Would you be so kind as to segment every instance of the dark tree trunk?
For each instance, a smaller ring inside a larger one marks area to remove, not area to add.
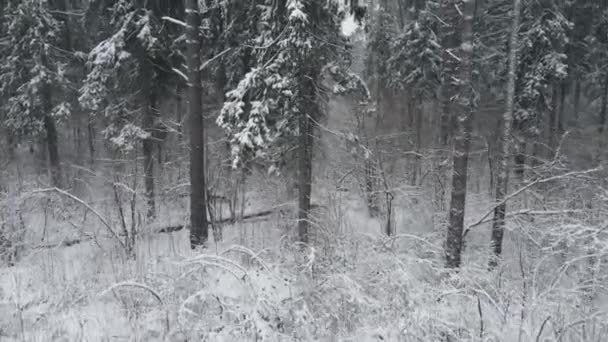
[[[43,91],[42,97],[43,97],[45,111],[43,121],[44,127],[46,134],[46,146],[48,154],[48,158],[51,180],[51,184],[56,187],[61,188],[63,187],[62,174],[58,149],[58,134],[55,120],[52,116],[52,99],[51,91],[47,86]]]
[[[60,163],[60,159],[58,149],[58,135],[54,118],[48,114],[44,116],[44,125],[46,133],[46,144],[48,151],[49,163],[51,178],[52,185],[59,188],[63,188],[62,177],[62,173]]]
[[[449,5],[459,5],[463,12],[463,18],[457,13],[453,13],[450,17],[456,31],[461,33],[461,41],[459,55],[460,60],[457,69],[460,81],[459,86],[459,96],[455,104],[458,111],[458,117],[456,121],[456,133],[454,137],[454,146],[452,188],[449,217],[449,224],[445,248],[446,266],[450,268],[460,267],[463,237],[463,229],[467,188],[468,164],[471,135],[471,121],[473,113],[473,99],[471,85],[471,61],[473,50],[473,34],[472,30],[475,5],[475,0],[466,0],[464,1],[450,1]]]
[[[558,120],[557,127],[558,136],[562,136],[565,132],[566,123],[565,118],[565,100],[567,92],[567,82],[563,81],[560,85],[559,96],[559,108],[557,120]]]
[[[88,137],[88,145],[89,153],[90,165],[93,165],[95,160],[95,134],[94,119],[90,117],[89,116],[87,125]]]
[[[526,163],[526,157],[527,145],[525,137],[521,136],[517,138],[516,146],[516,150],[514,158],[515,167],[514,168],[514,172],[517,177],[519,181],[523,181],[525,175]]]
[[[601,97],[600,119],[599,122],[599,133],[603,133],[606,128],[607,111],[608,107],[608,75],[607,75],[604,81]]]
[[[558,87],[556,83],[552,84],[551,107],[549,114],[548,130],[547,135],[548,133],[547,144],[549,148],[548,154],[549,152],[548,158],[551,158],[554,151],[556,147],[557,137],[558,114],[559,112],[559,91]]]
[[[576,127],[578,128],[579,126],[579,119],[580,115],[579,112],[580,108],[581,88],[581,82],[579,78],[575,81],[574,93],[573,114],[573,120],[572,124]]]
[[[190,235],[191,248],[205,245],[208,239],[208,233],[205,174],[205,145],[204,126],[202,108],[202,95],[200,65],[200,57],[201,43],[199,35],[200,17],[197,0],[186,0],[187,38],[187,60],[189,73],[188,86],[188,100],[190,131],[190,181],[191,185],[190,204],[190,222],[191,226]]]

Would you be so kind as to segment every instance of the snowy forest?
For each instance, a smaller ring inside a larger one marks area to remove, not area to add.
[[[0,341],[513,341],[608,342],[608,0],[0,0]]]

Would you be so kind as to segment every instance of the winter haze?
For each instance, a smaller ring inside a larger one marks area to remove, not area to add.
[[[608,342],[608,1],[599,0],[0,0],[0,341],[111,341],[148,342],[241,341]]]

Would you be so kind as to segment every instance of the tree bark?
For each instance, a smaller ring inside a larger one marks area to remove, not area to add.
[[[565,100],[568,88],[566,81],[562,81],[560,85],[559,96],[559,108],[557,120],[558,120],[557,127],[557,131],[560,138],[565,132],[566,123],[565,118]]]
[[[204,126],[202,108],[202,95],[200,65],[200,59],[201,41],[199,36],[200,16],[197,0],[186,0],[186,12],[187,26],[186,30],[187,40],[188,87],[188,100],[190,131],[190,180],[191,184],[190,203],[190,222],[191,226],[190,235],[191,248],[205,245],[208,239],[208,232],[205,174],[205,147]]]
[[[559,95],[560,91],[558,82],[554,82],[552,86],[551,105],[551,109],[549,113],[549,119],[548,136],[547,143],[549,148],[547,158],[550,159],[556,149],[558,141],[559,119]]]
[[[54,187],[61,188],[63,187],[62,174],[58,149],[58,134],[55,120],[52,116],[52,100],[51,89],[46,85],[42,95],[44,103],[44,109],[45,111],[43,119],[43,123],[46,135],[46,145],[48,156],[49,166],[51,179],[51,183]]]
[[[500,138],[500,153],[497,173],[496,196],[496,202],[500,204],[495,208],[493,222],[491,240],[491,247],[495,257],[490,260],[490,267],[496,267],[498,263],[498,259],[501,255],[505,224],[506,206],[505,196],[507,196],[509,176],[509,163],[510,147],[512,144],[512,136],[511,138],[514,109],[516,70],[518,59],[517,51],[518,49],[518,35],[520,22],[521,0],[514,0],[514,13],[509,45],[510,49],[508,59],[508,77],[507,90],[506,109],[503,116],[502,131]]]
[[[599,132],[602,133],[605,131],[606,127],[607,112],[608,106],[608,74],[607,74],[604,81],[603,88],[601,96],[600,121],[599,119]]]
[[[156,101],[153,95],[149,94],[144,110],[143,124],[144,128],[150,135],[150,137],[143,140],[143,148],[142,148],[144,160],[144,181],[147,210],[146,217],[153,220],[156,216],[155,194],[154,187],[154,160],[153,156],[154,148],[154,142],[152,137],[153,133],[152,131],[154,123],[154,112],[156,109]]]
[[[447,268],[456,268],[460,266],[461,260],[465,206],[467,187],[468,164],[471,135],[471,120],[473,113],[471,74],[471,62],[473,50],[473,18],[475,7],[475,0],[465,0],[463,1],[450,1],[449,5],[456,7],[459,3],[463,13],[462,17],[458,14],[453,14],[450,19],[454,22],[453,26],[457,32],[461,32],[461,40],[459,50],[458,80],[459,94],[456,101],[458,112],[456,123],[456,134],[454,138],[454,146],[452,188],[449,217],[449,225],[445,247],[446,263]]]
[[[577,129],[579,126],[579,119],[580,115],[579,112],[580,108],[581,88],[581,82],[579,77],[577,77],[574,89],[574,95],[573,112],[573,116],[574,122],[572,123]]]
[[[414,162],[413,166],[411,184],[412,186],[416,186],[422,172],[422,157],[421,159],[422,150],[421,152],[422,147],[423,111],[423,107],[420,99],[416,99],[415,114],[415,127],[416,141]]]
[[[44,125],[46,133],[46,143],[48,151],[49,160],[51,177],[51,182],[54,187],[61,188],[63,187],[61,166],[60,165],[60,159],[58,149],[58,135],[55,120],[49,113],[44,116]]]
[[[442,96],[441,102],[442,100],[440,119],[440,137],[439,141],[441,147],[447,147],[450,139],[451,133],[450,129],[451,117],[450,105],[448,85],[443,85],[441,90]]]
[[[312,120],[308,114],[303,113],[299,119],[299,128],[300,134],[298,144],[298,163],[297,167],[298,191],[298,235],[299,241],[305,244],[309,243],[309,216],[311,204],[312,176],[312,145],[313,141],[312,132]]]
[[[95,129],[94,120],[92,117],[88,117],[87,129],[88,133],[88,141],[89,157],[89,161],[91,166],[94,164],[95,160]]]

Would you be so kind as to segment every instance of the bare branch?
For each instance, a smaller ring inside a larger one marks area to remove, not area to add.
[[[199,71],[201,71],[207,68],[211,63],[220,58],[224,55],[232,50],[232,48],[228,48],[226,49],[215,56],[206,61],[200,66]]]
[[[183,27],[186,28],[187,26],[188,25],[184,22],[178,19],[171,17],[167,16],[163,16],[161,19],[172,23]]]
[[[107,220],[96,210],[88,204],[81,199],[65,191],[58,188],[50,188],[46,189],[39,189],[32,192],[34,194],[51,193],[55,193],[63,196],[68,198],[77,203],[85,207],[93,213],[101,222],[109,232],[112,237],[116,240],[123,249],[123,251],[126,251],[124,243],[113,229]]]
[[[563,174],[546,178],[536,180],[530,183],[507,196],[504,197],[504,199],[498,202],[489,209],[479,220],[472,224],[468,226],[463,235],[463,239],[468,234],[471,229],[484,223],[484,222],[494,211],[498,207],[506,203],[510,199],[516,196],[529,189],[536,185],[546,183],[557,180],[573,177],[582,176],[601,171],[604,167],[600,166],[595,168],[582,171],[574,171]]]

